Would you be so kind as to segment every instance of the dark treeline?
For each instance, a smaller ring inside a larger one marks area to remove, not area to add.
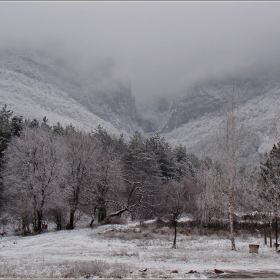
[[[44,230],[46,221],[53,221],[58,229],[74,229],[77,219],[83,214],[91,218],[90,225],[107,222],[114,217],[128,217],[132,220],[144,220],[154,218],[168,217],[176,230],[178,220],[183,213],[191,215],[196,222],[204,227],[210,227],[220,219],[229,219],[228,200],[228,185],[227,167],[223,162],[213,161],[210,157],[199,158],[194,154],[188,153],[187,148],[180,144],[172,148],[168,142],[157,133],[149,138],[144,138],[137,130],[126,142],[122,135],[113,136],[100,126],[94,131],[88,132],[80,131],[71,125],[64,127],[58,123],[51,127],[45,117],[41,123],[37,119],[25,120],[20,116],[15,116],[5,105],[0,112],[1,186],[0,192],[1,212],[2,218],[7,215],[20,224],[18,229],[22,234],[39,233]],[[280,160],[279,145],[275,145],[270,153],[264,156],[263,162],[252,172],[248,173],[244,167],[239,166],[235,173],[231,197],[235,214],[240,213],[264,212],[271,211],[277,215],[277,208],[279,201]]]

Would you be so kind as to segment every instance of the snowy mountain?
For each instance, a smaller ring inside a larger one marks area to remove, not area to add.
[[[278,89],[274,89],[264,94],[255,97],[238,107],[238,116],[246,134],[246,146],[243,146],[243,157],[247,159],[246,161],[258,162],[259,158],[258,154],[269,150],[272,146],[275,140],[270,133],[271,124],[280,105],[280,86]],[[172,144],[176,144],[179,138],[181,143],[187,146],[192,151],[201,155],[206,154],[214,157],[220,152],[215,149],[215,136],[217,125],[221,120],[219,112],[209,113],[196,119],[192,119],[169,132],[164,134],[166,140]]]
[[[217,127],[221,120],[224,109],[228,101],[228,98],[234,90],[236,97],[238,119],[244,130],[245,143],[242,148],[242,155],[244,161],[259,162],[259,154],[270,149],[276,140],[274,136],[271,132],[273,121],[279,116],[280,100],[280,70],[276,67],[269,69],[257,68],[241,73],[237,76],[203,81],[187,91],[187,93],[177,100],[164,106],[171,108],[163,113],[156,108],[164,101],[155,102],[153,109],[149,108],[141,113],[150,115],[150,120],[160,133],[172,146],[180,143],[186,146],[188,150],[202,156],[206,154],[216,158],[219,152],[214,142],[217,135]],[[159,120],[163,121],[158,127]]]
[[[74,69],[68,68],[65,62],[54,59],[43,53],[29,53],[10,50],[0,52],[0,106],[6,104],[14,113],[30,119],[37,118],[41,121],[45,115],[51,124],[59,122],[63,125],[72,124],[82,129],[93,130],[99,125],[103,126],[107,130],[115,134],[123,133],[127,136],[131,129],[132,124],[131,117],[134,113],[134,101],[129,89],[116,85],[115,89],[104,94],[97,90],[89,93],[88,87],[85,91],[86,82],[83,84],[82,78]]]
[[[7,104],[8,108],[25,118],[37,118],[41,121],[45,115],[51,124],[59,122],[63,125],[70,124],[89,131],[100,125],[113,134],[123,133],[126,138],[136,130],[138,130],[148,137],[157,132],[173,145],[180,143],[186,146],[188,150],[198,153],[204,152],[214,157],[217,152],[214,147],[213,142],[215,131],[220,120],[222,110],[227,101],[228,96],[233,90],[232,85],[234,81],[238,107],[238,115],[245,129],[248,140],[242,156],[256,160],[259,153],[269,149],[275,140],[269,134],[271,123],[280,105],[280,72],[278,68],[265,69],[261,68],[250,69],[241,73],[234,77],[224,77],[201,82],[186,90],[182,97],[171,101],[170,97],[160,99],[138,108],[130,85],[113,79],[110,73],[112,65],[108,61],[96,69],[85,74],[70,66],[67,62],[42,52],[28,52],[12,50],[0,51],[0,106]]]

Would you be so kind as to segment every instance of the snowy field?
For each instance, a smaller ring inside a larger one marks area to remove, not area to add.
[[[214,278],[267,277],[271,278],[280,276],[280,269],[279,265],[280,255],[275,249],[263,244],[263,237],[251,237],[245,234],[236,238],[237,251],[231,251],[230,242],[226,236],[201,236],[184,232],[179,233],[177,241],[178,249],[171,249],[173,237],[171,229],[167,227],[157,228],[153,226],[148,227],[134,223],[127,225],[105,225],[91,229],[87,228],[82,228],[71,231],[47,232],[39,235],[26,237],[14,236],[5,236],[0,239],[0,277],[31,278],[147,278]],[[259,254],[249,252],[248,245],[252,243],[260,245]],[[214,268],[226,272],[219,275],[214,273]],[[196,273],[190,273],[191,269]]]

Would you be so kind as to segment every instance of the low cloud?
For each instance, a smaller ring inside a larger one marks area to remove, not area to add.
[[[152,97],[160,95],[173,95],[184,91],[195,82],[210,76],[221,76],[227,74],[237,73],[249,67],[279,63],[280,35],[280,2],[145,2],[83,2],[0,2],[0,47],[43,48],[48,50],[86,72],[109,63],[111,74],[114,78],[130,81],[133,94],[139,102],[149,101]]]

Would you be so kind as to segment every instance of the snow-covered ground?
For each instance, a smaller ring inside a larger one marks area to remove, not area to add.
[[[41,278],[55,277],[62,278],[66,277],[91,278],[196,278],[229,277],[235,270],[237,277],[245,273],[265,277],[275,277],[280,275],[279,263],[280,259],[280,254],[273,249],[263,244],[263,238],[244,235],[236,238],[237,251],[231,251],[230,241],[225,237],[215,235],[209,236],[201,236],[193,234],[180,233],[177,241],[178,249],[171,249],[173,237],[171,228],[143,227],[135,223],[127,225],[106,225],[91,229],[87,228],[70,231],[49,232],[34,236],[25,237],[15,236],[8,236],[0,238],[0,277]],[[250,253],[248,244],[260,244],[259,253]],[[218,275],[214,273],[214,269],[220,269],[226,273]],[[198,273],[188,273],[192,270]]]

